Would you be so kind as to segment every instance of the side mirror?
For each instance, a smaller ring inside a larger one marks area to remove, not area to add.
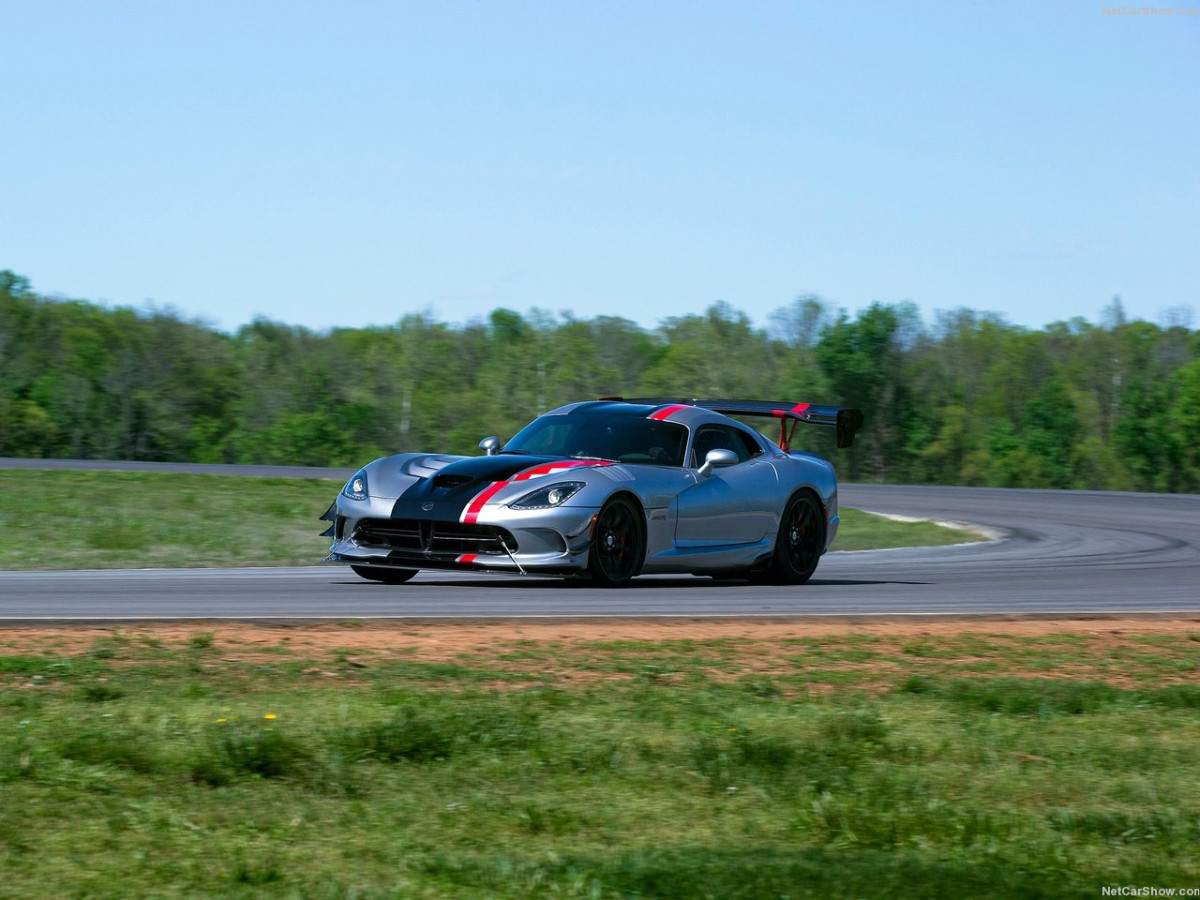
[[[486,455],[490,456],[495,454],[501,446],[501,440],[496,436],[489,436],[479,442],[479,448],[485,451]]]
[[[738,457],[733,451],[726,449],[713,449],[707,453],[703,465],[699,468],[698,473],[701,477],[707,477],[717,468],[735,465],[738,461]]]

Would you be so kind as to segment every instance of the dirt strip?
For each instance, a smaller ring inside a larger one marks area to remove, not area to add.
[[[695,620],[544,623],[527,621],[480,624],[381,622],[316,625],[268,625],[221,622],[157,623],[105,626],[0,626],[0,655],[14,655],[35,650],[52,650],[57,653],[82,652],[106,639],[152,642],[167,646],[186,645],[199,637],[220,646],[266,647],[283,645],[307,652],[339,649],[381,653],[400,647],[417,659],[440,660],[528,643],[554,643],[564,646],[585,642],[626,641],[699,641],[733,639],[751,642],[855,634],[892,638],[933,637],[978,634],[1018,637],[1039,637],[1061,634],[1085,635],[1102,642],[1132,635],[1188,635],[1200,641],[1200,615],[1182,616],[1068,618],[911,619],[880,621],[799,621]]]

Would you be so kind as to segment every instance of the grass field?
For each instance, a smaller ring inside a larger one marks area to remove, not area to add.
[[[1194,749],[1200,734],[1200,626],[1152,634],[1001,632],[865,626],[819,633],[798,625],[489,626],[355,625],[282,629],[209,623],[131,628],[0,629],[0,897],[538,898],[1096,897],[1105,885],[1200,885],[1200,795]],[[340,485],[329,481],[124,473],[0,472],[0,510],[11,524],[1,568],[310,564],[327,549],[318,519]],[[974,536],[845,510],[838,547],[846,549],[957,542]]]
[[[330,541],[319,536],[328,523],[318,521],[342,485],[330,480],[148,473],[0,470],[0,516],[10,525],[0,551],[0,569],[40,569],[276,565],[310,565],[322,560]],[[978,537],[927,522],[901,523],[847,509],[835,550],[957,543]]]
[[[707,639],[673,638],[669,625],[644,636],[597,639],[584,632],[453,630],[446,626],[360,628],[254,630],[225,626],[0,633],[0,897],[608,898],[871,897],[1096,897],[1111,886],[1200,887],[1200,779],[1195,778],[1200,726],[1200,632],[1138,633],[1101,627],[1021,635],[994,623],[949,632],[912,625],[818,633],[776,624],[774,632],[727,629]]]

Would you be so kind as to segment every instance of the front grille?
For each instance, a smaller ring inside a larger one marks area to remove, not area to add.
[[[396,550],[435,555],[480,554],[506,556],[517,551],[518,545],[512,534],[505,529],[489,525],[439,522],[405,519],[365,519],[358,522],[352,537],[360,546],[376,549]]]

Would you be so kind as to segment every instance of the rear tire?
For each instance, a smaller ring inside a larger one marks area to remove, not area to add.
[[[784,510],[768,575],[771,582],[777,584],[799,585],[808,581],[816,570],[824,547],[825,527],[820,505],[814,496],[806,492],[801,492],[792,496]]]
[[[617,496],[607,502],[598,514],[588,561],[588,570],[595,584],[605,587],[623,587],[640,571],[646,547],[644,514],[636,504],[626,497]]]
[[[418,571],[414,569],[400,569],[355,565],[350,566],[356,574],[365,579],[382,583],[396,585],[405,583],[414,577]]]

